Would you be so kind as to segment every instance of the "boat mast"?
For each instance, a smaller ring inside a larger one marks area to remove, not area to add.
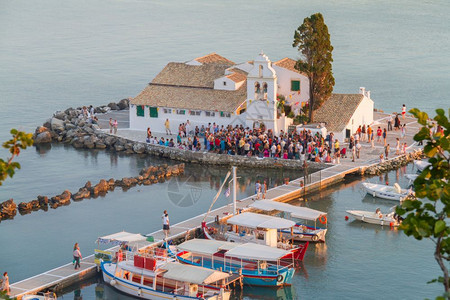
[[[232,166],[232,172],[233,180],[232,178],[233,184],[233,215],[236,215],[237,211],[236,206],[237,186],[236,179],[236,166]]]

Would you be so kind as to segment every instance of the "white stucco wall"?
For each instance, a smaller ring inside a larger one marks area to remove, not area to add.
[[[214,80],[214,89],[219,90],[228,90],[232,91],[237,89],[237,87],[236,83],[232,80],[225,76]]]
[[[346,127],[346,129],[350,129],[351,133],[351,134],[355,133],[359,126],[365,125],[369,125],[373,123],[373,114],[374,102],[370,99],[368,97],[364,96],[364,97],[357,109],[355,111]],[[345,131],[344,129],[344,133],[345,135]]]
[[[167,118],[170,123],[170,128],[173,134],[177,134],[179,124],[184,123],[189,119],[193,131],[197,125],[198,126],[205,125],[205,128],[210,123],[215,123],[221,126],[222,125],[226,126],[233,123],[233,122],[239,124],[244,123],[237,120],[235,114],[230,114],[230,117],[221,117],[219,112],[214,112],[216,116],[206,116],[206,111],[201,111],[199,116],[189,115],[189,110],[185,110],[186,115],[177,114],[176,109],[172,109],[172,113],[165,113],[163,108],[159,108],[157,118],[150,118],[149,106],[145,106],[144,113],[144,117],[138,117],[136,114],[136,105],[130,105],[130,129],[146,131],[149,126],[151,129],[152,133],[165,133],[165,128],[164,124]]]
[[[294,104],[300,102],[296,108],[301,108],[301,102],[307,102],[309,98],[309,81],[307,77],[303,75],[293,71],[279,67],[280,66],[273,65],[273,69],[276,71],[278,84],[278,89],[277,93],[286,97],[286,102],[290,104]],[[300,80],[300,94],[296,91],[291,91],[291,80]],[[288,95],[292,95],[292,99],[290,96]]]

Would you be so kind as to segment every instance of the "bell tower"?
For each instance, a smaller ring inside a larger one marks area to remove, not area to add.
[[[249,72],[247,78],[247,98],[246,125],[250,128],[258,128],[262,125],[264,125],[266,129],[272,129],[274,133],[277,133],[277,109],[276,105],[277,85],[277,78],[275,70],[271,67],[271,62],[265,54],[262,52],[253,60],[253,67]]]

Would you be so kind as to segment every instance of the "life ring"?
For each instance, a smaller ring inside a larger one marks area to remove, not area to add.
[[[111,287],[112,286],[116,285],[117,281],[116,283],[116,280],[112,279],[110,282]]]
[[[312,241],[316,242],[317,240],[318,242],[319,238],[317,235],[313,235],[312,237]]]
[[[323,216],[320,216],[319,220],[321,224],[326,224],[327,222],[327,216],[325,215],[321,215]]]
[[[278,275],[277,278],[277,282],[282,282],[283,278],[283,276],[282,275]]]

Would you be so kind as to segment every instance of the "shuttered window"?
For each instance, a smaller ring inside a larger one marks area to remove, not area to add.
[[[298,80],[291,80],[291,91],[300,91],[300,81]]]
[[[144,117],[144,106],[140,105],[137,105],[136,108],[137,108],[136,113],[137,116],[140,117]]]
[[[149,107],[150,115],[151,118],[158,118],[158,111],[157,107]]]

